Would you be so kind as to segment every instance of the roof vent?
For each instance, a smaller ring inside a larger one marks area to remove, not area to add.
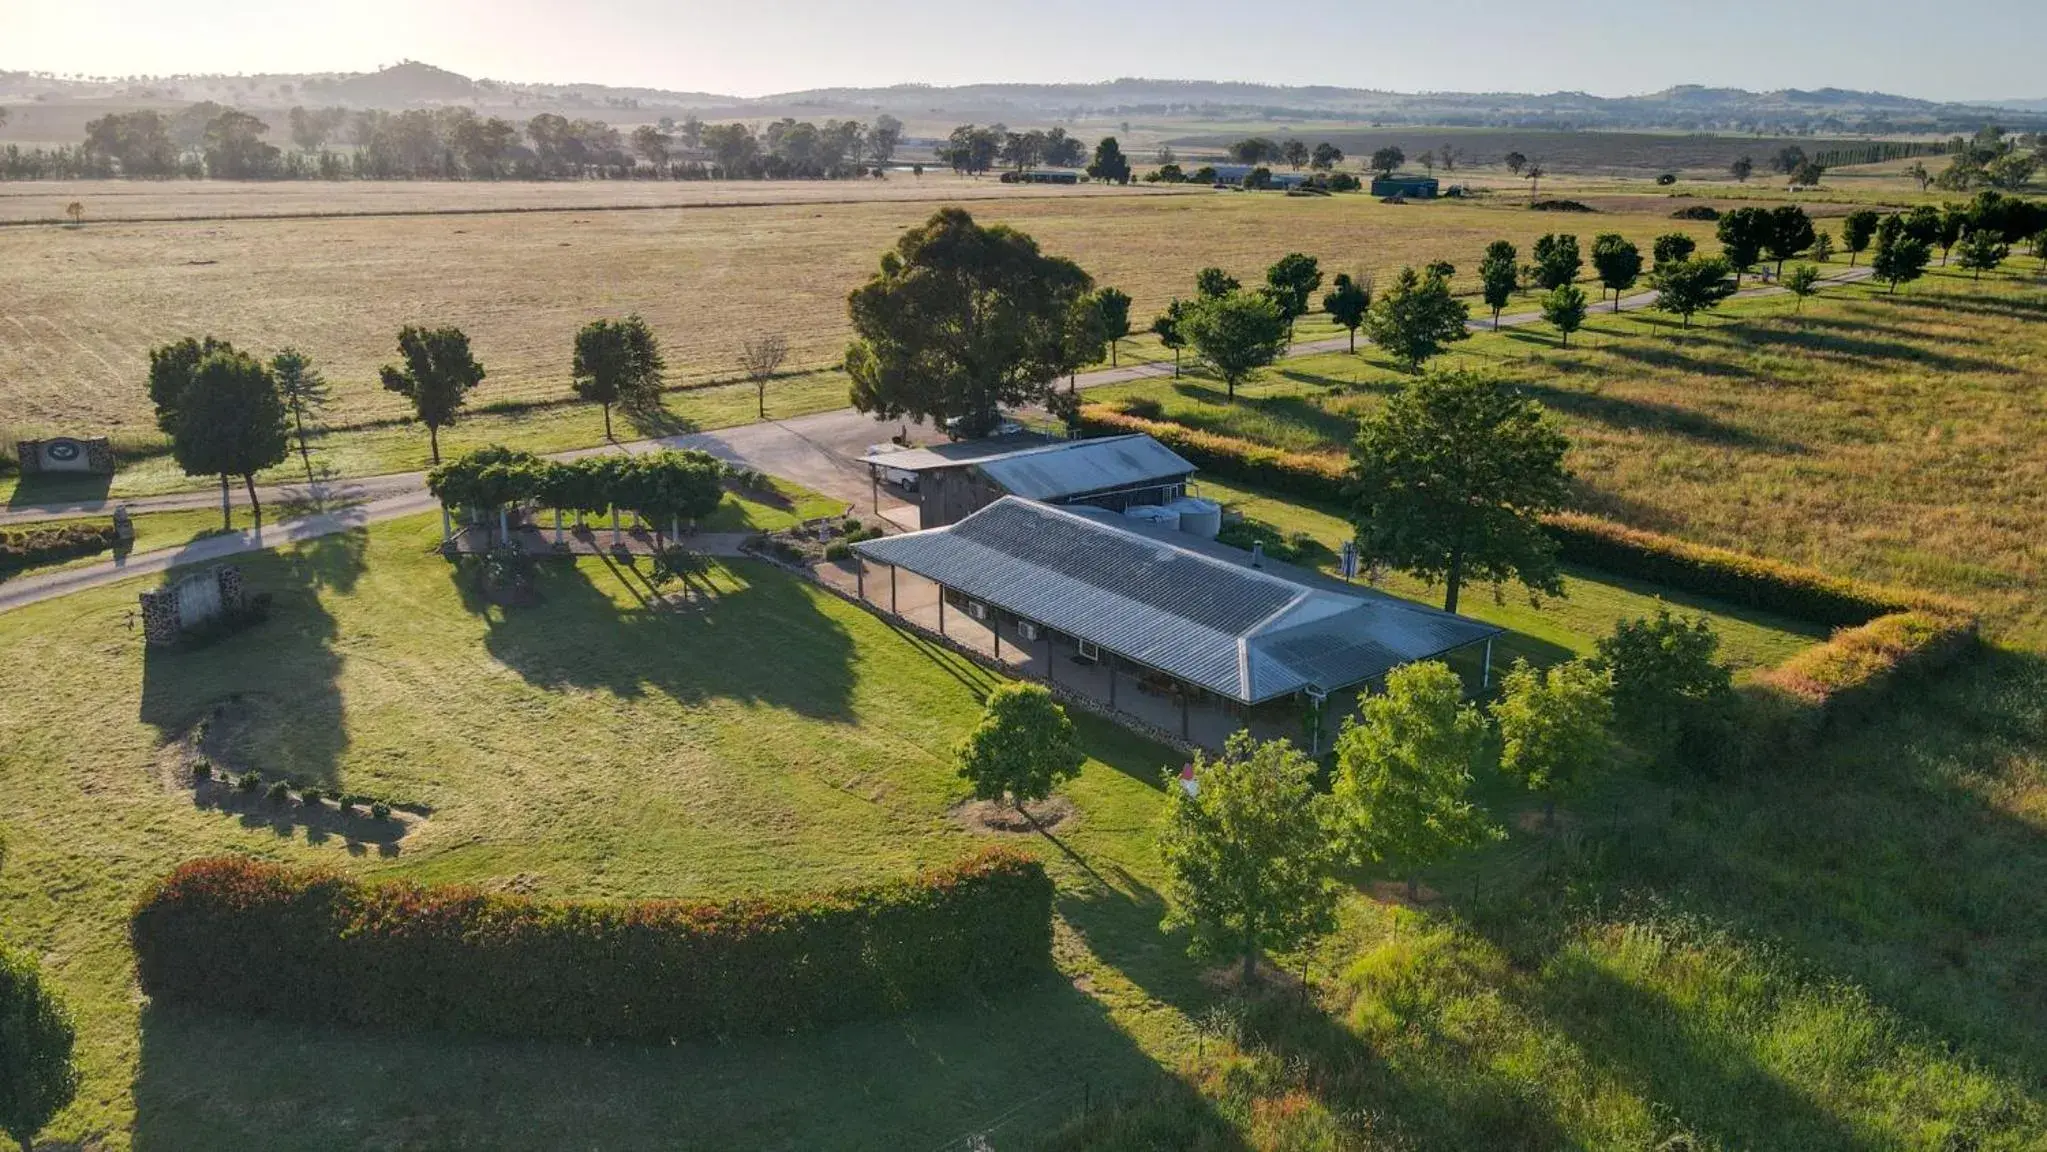
[[[1251,567],[1262,569],[1264,560],[1262,541],[1254,541],[1251,550]]]

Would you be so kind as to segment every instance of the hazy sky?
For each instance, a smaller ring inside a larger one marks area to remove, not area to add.
[[[411,57],[474,76],[523,81],[593,81],[750,95],[826,86],[993,81],[1087,81],[1129,76],[1326,84],[1399,90],[1581,90],[1616,96],[1688,83],[1767,88],[1839,86],[1942,99],[2047,97],[2039,46],[2047,40],[2047,3],[2042,0],[1656,0],[1559,4],[1528,0],[1345,0],[1283,4],[1241,0],[852,0],[282,0],[0,0],[0,68],[96,73],[365,71]]]

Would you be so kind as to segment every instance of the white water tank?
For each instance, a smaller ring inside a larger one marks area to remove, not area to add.
[[[1180,530],[1210,540],[1216,539],[1222,523],[1222,508],[1218,502],[1196,497],[1183,497],[1163,507],[1177,515]]]
[[[1180,514],[1169,506],[1159,505],[1134,505],[1127,508],[1124,513],[1128,518],[1168,529],[1178,529],[1182,527]]]

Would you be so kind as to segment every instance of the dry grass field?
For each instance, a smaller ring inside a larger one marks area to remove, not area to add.
[[[90,202],[86,225],[0,228],[0,430],[147,432],[146,353],[150,346],[188,334],[212,334],[261,351],[293,343],[311,354],[337,386],[341,426],[402,415],[402,401],[377,387],[376,368],[393,357],[396,331],[408,322],[462,326],[490,374],[472,404],[564,396],[572,332],[590,318],[642,312],[665,340],[673,382],[731,379],[741,341],[767,331],[788,335],[793,369],[833,364],[847,340],[843,301],[900,231],[925,219],[937,203],[896,199],[894,182],[868,202],[698,209],[416,215],[94,224]],[[1078,259],[1099,281],[1131,292],[1138,328],[1209,263],[1255,282],[1270,261],[1293,249],[1319,256],[1329,270],[1363,267],[1384,278],[1402,265],[1446,258],[1460,265],[1459,287],[1471,291],[1478,257],[1487,241],[1505,236],[1525,251],[1543,231],[1622,232],[1642,242],[1669,230],[1709,236],[1712,225],[1669,219],[1675,201],[1662,195],[1603,195],[1598,215],[1533,213],[1509,195],[1472,203],[1385,205],[1361,196],[1306,198],[1220,192],[1074,194],[1068,190],[976,200],[977,215],[1026,229],[1049,251]],[[332,210],[355,210],[379,197],[535,197],[579,194],[583,186],[507,189],[446,185],[265,189],[255,199],[327,191]],[[159,185],[145,194],[214,201],[209,185]],[[978,193],[1001,186],[927,176],[932,189]],[[641,185],[603,185],[629,202]]]

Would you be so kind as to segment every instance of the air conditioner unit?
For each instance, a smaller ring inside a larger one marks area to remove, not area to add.
[[[990,616],[990,610],[986,604],[978,601],[969,601],[966,606],[969,615],[976,620],[987,621]]]
[[[1023,640],[1035,642],[1041,638],[1041,634],[1038,625],[1034,622],[1027,620],[1018,620],[1017,625],[1017,633]]]
[[[1077,652],[1081,659],[1091,661],[1100,661],[1100,652],[1098,646],[1091,642],[1084,640],[1077,640]]]

